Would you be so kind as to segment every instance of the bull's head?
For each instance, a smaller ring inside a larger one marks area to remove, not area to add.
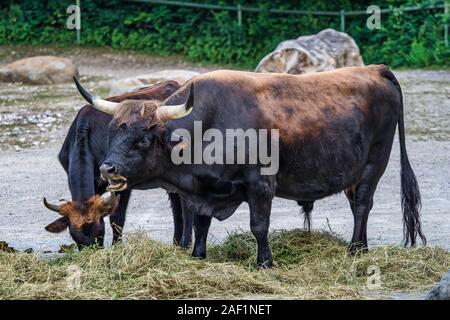
[[[107,192],[100,196],[98,195],[94,196],[84,203],[72,201],[64,201],[59,204],[50,204],[44,197],[44,205],[49,209],[58,213],[63,216],[46,226],[46,230],[53,233],[58,233],[68,228],[71,236],[80,250],[84,247],[96,244],[103,246],[105,229],[103,217],[115,211],[119,202],[120,196],[114,196],[112,192]]]
[[[118,192],[157,176],[161,176],[164,171],[166,162],[171,161],[167,157],[172,146],[169,146],[166,128],[166,123],[170,120],[178,119],[186,116],[192,111],[193,103],[193,84],[190,85],[187,101],[179,105],[165,105],[161,102],[152,100],[148,101],[128,100],[118,103],[107,101],[93,96],[82,87],[75,78],[75,82],[80,93],[86,100],[96,108],[114,116],[109,126],[109,151],[100,169],[101,177],[110,182],[106,190]],[[186,142],[181,141],[180,145]]]

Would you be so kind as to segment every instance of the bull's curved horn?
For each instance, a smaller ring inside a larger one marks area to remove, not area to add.
[[[186,116],[192,111],[194,98],[193,93],[193,83],[191,83],[187,100],[184,104],[176,105],[163,105],[156,109],[156,113],[159,119],[163,122],[167,121],[181,118]]]
[[[45,207],[52,211],[57,212],[61,214],[60,209],[60,205],[52,204],[47,202],[46,198],[44,196],[43,200],[43,204],[44,202]]]
[[[113,202],[115,198],[115,197],[114,193],[110,192],[106,192],[102,194],[101,197],[100,197],[104,205],[111,205]]]
[[[97,109],[108,114],[114,114],[115,111],[119,104],[120,103],[117,103],[105,100],[99,98],[94,96],[90,93],[83,87],[82,86],[76,78],[77,77],[73,77],[75,83],[79,92],[87,102],[91,104]]]

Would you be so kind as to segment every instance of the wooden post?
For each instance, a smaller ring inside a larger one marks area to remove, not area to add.
[[[242,8],[240,2],[237,6],[237,22],[239,27],[242,27]]]
[[[444,12],[446,19],[444,28],[445,30],[444,37],[445,45],[448,46],[449,46],[448,36],[449,28],[448,22],[449,16],[448,18],[449,12],[449,6],[450,6],[448,1],[445,1],[444,6]]]
[[[80,0],[76,0],[76,5],[78,6],[80,15],[79,20],[79,21],[76,21],[80,23],[79,28],[76,29],[77,41],[77,45],[80,45],[81,35],[80,36],[81,26],[81,15]],[[77,19],[78,20],[78,16]]]
[[[340,12],[340,20],[341,28],[341,32],[345,32],[345,10],[342,9]]]

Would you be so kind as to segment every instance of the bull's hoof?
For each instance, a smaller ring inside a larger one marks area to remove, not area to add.
[[[193,257],[200,259],[205,259],[206,257],[206,252],[199,252],[195,250],[194,250],[192,254]]]
[[[118,245],[122,243],[122,238],[118,238],[120,239],[113,239],[112,243],[113,247],[114,245]]]
[[[189,248],[191,244],[191,240],[189,239],[182,239],[180,244],[179,245],[181,249],[185,250],[189,249]]]
[[[273,260],[267,260],[263,262],[257,262],[257,265],[258,269],[271,269],[273,266]]]
[[[181,238],[175,238],[174,236],[173,241],[173,245],[176,246],[182,246],[180,245],[181,243]]]
[[[351,243],[348,248],[347,250],[349,255],[354,256],[363,253],[367,253],[368,251],[368,247],[362,243],[361,242],[357,242],[355,243]]]

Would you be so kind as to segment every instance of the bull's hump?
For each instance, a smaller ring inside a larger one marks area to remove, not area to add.
[[[210,84],[221,87],[219,92],[232,92],[234,100],[238,99],[243,96],[256,98],[258,108],[251,110],[256,113],[253,119],[257,119],[258,125],[265,128],[279,128],[282,140],[293,140],[299,137],[309,136],[340,123],[347,124],[349,119],[353,119],[355,114],[360,114],[359,120],[364,121],[365,115],[369,113],[371,92],[382,83],[381,71],[386,70],[386,66],[369,66],[367,67],[357,67],[343,68],[333,71],[302,75],[298,75],[266,73],[257,73],[227,70],[219,70],[203,74],[195,78],[202,80],[211,80]],[[237,90],[229,91],[225,88],[232,88]]]
[[[246,71],[228,70],[217,70],[208,72],[192,78],[196,80],[205,80],[209,79],[224,82],[231,82],[241,80],[252,80],[261,83],[261,82],[277,80],[282,81],[301,81],[322,79],[339,78],[354,75],[361,75],[370,76],[370,74],[377,76],[381,72],[385,70],[389,70],[389,68],[383,65],[370,65],[363,67],[350,67],[342,68],[330,71],[326,71],[317,73],[312,73],[297,75],[282,73],[258,73]]]

